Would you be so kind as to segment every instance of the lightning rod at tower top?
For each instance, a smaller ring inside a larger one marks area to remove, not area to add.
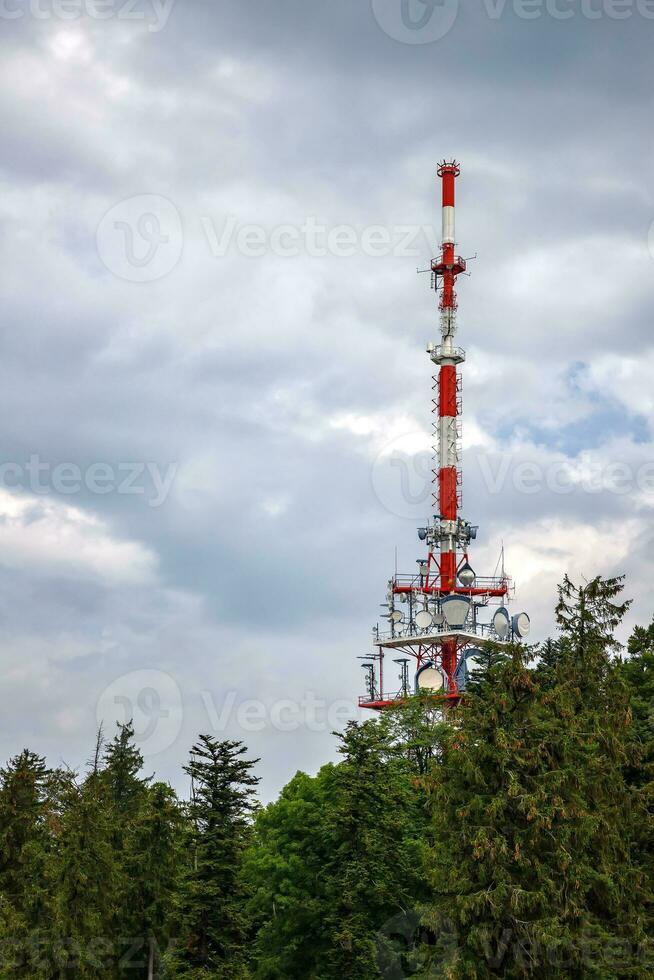
[[[501,573],[486,577],[478,576],[468,554],[480,528],[461,516],[461,447],[462,381],[461,368],[466,358],[465,351],[456,345],[458,303],[456,289],[458,276],[466,272],[466,260],[457,254],[455,211],[457,179],[461,171],[458,161],[443,161],[436,170],[442,186],[442,242],[440,254],[431,261],[431,282],[439,300],[440,344],[428,344],[427,351],[435,367],[433,408],[434,430],[433,513],[417,534],[426,551],[417,560],[417,570],[408,574],[395,573],[388,585],[385,607],[387,626],[373,628],[373,651],[363,664],[366,680],[366,694],[358,700],[361,707],[380,710],[390,707],[417,693],[433,694],[446,706],[457,703],[484,645],[524,639],[531,630],[527,613],[510,614],[508,605],[513,587],[501,561]],[[398,677],[396,682],[385,680],[390,671]]]

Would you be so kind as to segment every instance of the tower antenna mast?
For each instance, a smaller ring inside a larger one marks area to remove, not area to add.
[[[476,658],[485,644],[525,639],[531,624],[526,613],[511,617],[507,608],[512,585],[504,571],[503,552],[501,574],[479,578],[469,563],[469,545],[477,538],[478,527],[461,517],[461,379],[460,368],[467,356],[455,342],[458,309],[456,288],[458,276],[467,272],[466,260],[456,253],[456,181],[462,171],[457,160],[443,161],[436,170],[442,187],[442,241],[440,254],[431,261],[432,284],[439,298],[440,343],[428,345],[427,351],[438,372],[434,380],[434,428],[433,513],[418,535],[427,548],[427,556],[417,560],[418,572],[408,575],[394,574],[387,587],[388,633],[377,627],[372,631],[380,673],[387,650],[415,660],[415,672],[411,693],[430,693],[442,700],[444,706],[458,703]],[[375,693],[360,698],[361,707],[380,710],[406,700],[409,670],[405,660],[397,659],[402,668],[399,690],[385,694],[382,675],[372,686]],[[489,606],[497,606],[489,622],[483,622],[482,612]]]

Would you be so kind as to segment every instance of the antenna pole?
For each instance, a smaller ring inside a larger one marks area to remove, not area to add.
[[[437,408],[437,442],[438,450],[435,501],[440,518],[440,586],[443,593],[451,592],[456,586],[457,568],[457,546],[461,480],[459,443],[460,379],[457,368],[466,356],[454,346],[457,308],[456,282],[458,275],[465,271],[466,262],[455,255],[455,203],[456,179],[460,173],[460,165],[455,160],[439,164],[437,172],[441,180],[442,194],[442,235],[441,256],[432,263],[436,283],[442,281],[439,304],[441,335],[441,345],[430,351],[432,359],[439,369]],[[443,667],[452,683],[456,668],[457,650],[456,640],[443,644]]]

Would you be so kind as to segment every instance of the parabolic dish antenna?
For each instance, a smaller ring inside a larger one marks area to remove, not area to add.
[[[471,600],[467,597],[456,595],[448,595],[443,598],[441,602],[441,607],[447,624],[453,629],[462,629],[468,616],[471,604]]]
[[[404,614],[399,610],[394,610],[391,614],[391,620],[397,624],[402,622],[404,618]]]
[[[470,564],[467,561],[459,571],[458,576],[459,580],[465,588],[472,587],[475,581],[476,576],[474,571]]]
[[[475,648],[469,648],[462,656],[457,668],[455,676],[458,689],[461,691],[465,690],[468,681],[472,672],[479,668],[483,661],[483,652]]]
[[[428,610],[424,609],[416,615],[416,624],[420,629],[425,630],[429,629],[433,624],[433,616]]]
[[[508,637],[511,623],[508,611],[503,607],[502,607],[496,611],[492,621],[494,629],[498,637],[502,640],[504,640]]]
[[[417,672],[416,679],[416,686],[418,691],[435,692],[443,690],[446,685],[446,678],[442,670],[432,665],[427,665]]]
[[[525,612],[515,615],[512,622],[514,634],[519,638],[522,639],[526,638],[529,634],[530,630],[530,617]]]

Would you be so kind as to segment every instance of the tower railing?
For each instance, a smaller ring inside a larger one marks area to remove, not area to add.
[[[428,577],[417,574],[397,575],[392,579],[393,589],[411,589],[427,596],[438,596],[440,589],[438,582],[438,570],[433,568],[429,577],[429,586],[425,585]],[[477,597],[483,591],[494,593],[506,588],[508,593],[510,582],[508,576],[477,576],[469,588],[457,584],[456,593],[461,594],[466,594]]]

